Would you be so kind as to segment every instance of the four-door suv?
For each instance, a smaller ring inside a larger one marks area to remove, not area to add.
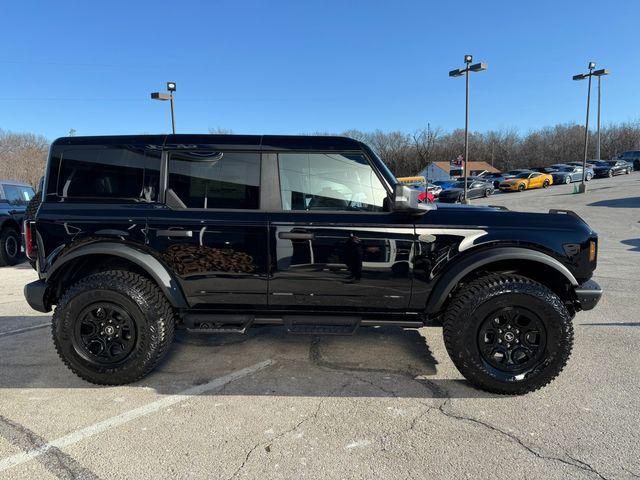
[[[597,262],[597,235],[573,212],[521,213],[495,207],[418,204],[418,191],[400,184],[371,149],[359,141],[341,137],[225,135],[174,135],[164,136],[78,137],[57,139],[50,149],[40,207],[25,224],[26,251],[37,267],[40,279],[25,286],[25,295],[31,307],[46,313],[56,304],[52,322],[53,340],[60,357],[73,372],[92,383],[113,385],[134,382],[149,373],[167,353],[176,328],[213,333],[242,333],[254,325],[283,325],[288,332],[300,334],[352,333],[362,326],[393,325],[415,329],[435,320],[442,323],[446,347],[454,364],[472,384],[494,393],[521,394],[542,387],[559,374],[570,355],[573,339],[572,319],[577,312],[594,308],[603,292],[591,278]]]
[[[626,151],[613,158],[617,160],[622,160],[626,162],[632,166],[633,170],[640,171],[640,151]]]
[[[5,180],[0,180],[0,267],[4,266],[17,264],[20,258],[21,250],[21,226],[26,206],[33,196],[34,192],[31,186],[20,182]]]

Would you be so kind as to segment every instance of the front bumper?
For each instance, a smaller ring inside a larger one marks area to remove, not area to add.
[[[580,285],[574,290],[576,295],[577,300],[582,310],[591,310],[597,305],[603,293],[603,291],[599,284],[592,280],[588,280],[588,281]]]
[[[24,288],[24,294],[28,304],[35,310],[46,313],[51,311],[51,306],[46,302],[47,284],[42,280],[39,280],[26,284]]]

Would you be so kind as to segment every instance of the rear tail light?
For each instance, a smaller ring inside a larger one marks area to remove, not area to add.
[[[37,255],[37,247],[35,239],[35,222],[31,221],[25,221],[23,225],[25,252],[26,256],[31,260],[35,260]]]

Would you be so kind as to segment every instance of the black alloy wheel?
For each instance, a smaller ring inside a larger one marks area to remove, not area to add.
[[[543,323],[536,313],[527,309],[515,306],[517,307],[503,307],[489,314],[481,324],[478,333],[478,346],[482,357],[487,367],[495,370],[495,374],[499,377],[503,376],[503,372],[508,372],[510,376],[514,374],[524,375],[536,367],[543,356],[546,343],[546,332]]]
[[[112,302],[98,302],[88,306],[81,312],[75,325],[74,334],[72,341],[76,352],[87,360],[93,363],[106,366],[125,361],[135,347],[137,336],[135,323],[130,314],[121,306]]]
[[[550,183],[549,184],[549,180],[544,180],[543,184],[543,188],[547,188],[548,187]]]

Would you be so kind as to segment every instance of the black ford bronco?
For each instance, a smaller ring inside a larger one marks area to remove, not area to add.
[[[419,204],[416,191],[400,184],[369,146],[344,137],[223,135],[171,135],[165,136],[74,137],[58,139],[51,146],[39,209],[25,223],[26,252],[37,268],[40,279],[25,286],[25,295],[32,308],[46,313],[56,304],[52,325],[54,344],[64,363],[79,376],[95,384],[126,384],[147,375],[168,351],[176,328],[209,333],[245,333],[250,326],[283,325],[290,334],[351,334],[362,326],[392,325],[415,329],[435,320],[443,325],[445,345],[455,365],[472,384],[494,393],[522,394],[544,386],[560,373],[570,355],[573,339],[572,319],[577,312],[594,308],[603,292],[591,279],[597,261],[597,235],[573,212],[519,213],[501,207]]]
[[[0,180],[0,267],[4,266],[17,264],[20,260],[21,250],[21,232],[22,222],[27,205],[34,195],[33,188],[29,185],[20,182],[7,180]]]

